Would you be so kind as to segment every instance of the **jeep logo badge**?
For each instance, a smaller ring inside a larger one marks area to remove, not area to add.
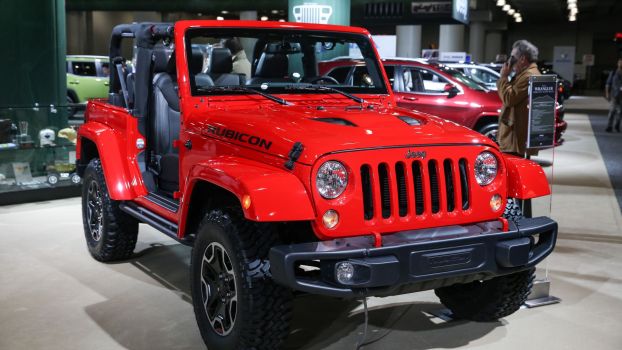
[[[424,151],[414,151],[408,150],[406,154],[406,159],[422,159],[422,160],[426,158],[426,152]]]

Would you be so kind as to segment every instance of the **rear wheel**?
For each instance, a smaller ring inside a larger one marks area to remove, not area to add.
[[[275,230],[270,224],[258,223],[245,220],[241,213],[235,210],[220,211],[216,209],[205,216],[199,227],[192,254],[191,267],[191,290],[196,319],[203,339],[209,349],[235,350],[248,349],[277,349],[288,334],[292,297],[291,290],[273,282],[270,274],[268,257],[269,249],[278,242]]]
[[[112,200],[109,196],[100,160],[96,158],[90,161],[85,171],[82,192],[82,210],[84,231],[88,249],[90,253],[96,260],[104,262],[126,259],[132,256],[136,244],[138,229],[138,221],[119,209],[119,201]]]

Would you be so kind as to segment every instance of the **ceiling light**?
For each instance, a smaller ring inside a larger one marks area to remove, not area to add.
[[[521,23],[522,22],[522,18],[520,17],[516,18],[515,19],[516,24],[517,23]]]
[[[227,14],[230,12],[226,10],[224,10],[220,12],[223,14]]]
[[[506,12],[510,10],[511,8],[512,7],[508,4],[507,4],[503,6],[502,9],[502,10]]]
[[[277,10],[271,10],[271,13],[273,14],[277,14],[280,12]]]
[[[496,5],[497,6],[501,7],[502,6],[506,5],[506,1],[504,0],[497,0]]]
[[[513,13],[517,12],[513,9],[511,9],[506,13],[511,16],[515,14]]]
[[[572,22],[576,21],[576,16],[574,15],[570,15],[569,17],[569,21]]]
[[[267,16],[263,16],[259,19],[261,19],[261,21],[267,21],[268,19],[268,17]]]
[[[279,22],[285,22],[285,19],[279,19]]]
[[[522,15],[518,12],[514,13],[514,18],[520,18],[521,16]]]
[[[577,8],[574,8],[570,9],[570,14],[572,15],[576,15],[578,13],[578,9]]]
[[[568,4],[573,3],[575,3],[576,5],[577,1],[578,0],[567,0],[567,2]]]
[[[224,20],[224,17],[220,16],[217,16],[216,19],[219,20]]]
[[[577,8],[577,4],[575,3],[568,3],[567,6],[568,9]]]

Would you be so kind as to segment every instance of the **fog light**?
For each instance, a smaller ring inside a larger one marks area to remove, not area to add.
[[[338,224],[339,220],[339,215],[336,211],[331,209],[331,210],[326,211],[323,216],[323,224],[324,224],[326,228],[331,229],[335,227]]]
[[[490,200],[490,206],[492,210],[492,211],[496,212],[497,211],[501,208],[502,204],[502,197],[498,194],[496,194],[492,196]]]
[[[349,262],[340,262],[335,265],[335,275],[338,282],[342,284],[351,284],[353,280],[354,274],[354,265]]]

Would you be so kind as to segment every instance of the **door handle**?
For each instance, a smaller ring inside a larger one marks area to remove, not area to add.
[[[70,81],[69,84],[71,84],[75,85],[79,84],[79,81]]]
[[[416,97],[406,96],[401,99],[411,101],[416,101],[417,99]]]

